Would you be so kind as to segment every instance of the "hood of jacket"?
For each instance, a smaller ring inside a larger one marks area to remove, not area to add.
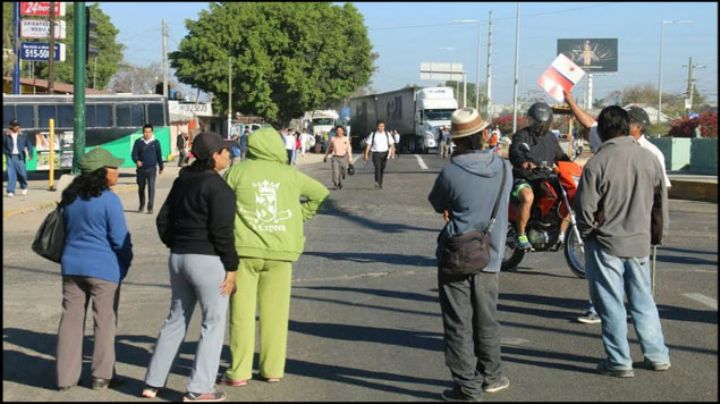
[[[278,131],[270,127],[266,127],[257,130],[248,137],[248,151],[250,159],[272,161],[282,163],[287,163],[287,153],[286,155],[284,140]]]
[[[472,174],[481,177],[493,177],[502,171],[502,159],[500,158],[490,150],[478,150],[472,152],[460,155],[451,159],[451,163]]]

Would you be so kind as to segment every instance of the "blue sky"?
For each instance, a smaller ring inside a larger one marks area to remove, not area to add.
[[[718,4],[714,2],[601,3],[575,2],[545,2],[541,3],[520,3],[519,94],[524,95],[541,90],[535,81],[555,57],[558,38],[617,38],[619,50],[619,72],[610,76],[594,75],[594,99],[630,85],[648,83],[657,87],[661,20],[692,20],[693,24],[665,24],[664,29],[663,64],[663,91],[678,95],[686,91],[688,74],[688,58],[705,67],[696,70],[696,84],[701,94],[717,99]],[[437,2],[362,2],[354,3],[364,17],[374,49],[380,56],[376,63],[379,69],[372,79],[372,87],[377,91],[388,91],[400,88],[407,84],[436,85],[438,81],[421,81],[419,77],[420,62],[458,62],[464,64],[470,82],[475,80],[479,27],[480,31],[480,81],[485,82],[487,56],[488,12],[493,10],[493,99],[495,103],[512,103],[515,50],[515,17],[516,3],[504,2],[441,3]],[[184,25],[185,19],[196,19],[200,10],[207,9],[207,3],[109,3],[101,2],[101,7],[119,30],[118,40],[126,45],[125,58],[129,63],[145,65],[161,60],[161,18],[165,18],[170,32],[169,49],[174,51],[187,32]],[[459,19],[476,19],[481,23],[453,23]],[[579,89],[584,88],[584,80],[579,83]]]

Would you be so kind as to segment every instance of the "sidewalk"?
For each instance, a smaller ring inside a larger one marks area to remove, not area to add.
[[[7,182],[3,181],[2,197],[3,213],[3,217],[6,218],[24,213],[53,207],[56,202],[60,200],[61,196],[61,191],[50,191],[48,178],[43,179],[32,179],[28,181],[29,186],[27,195],[20,195],[19,185],[16,184],[16,193],[14,197],[5,197]],[[120,171],[120,178],[117,185],[113,187],[114,193],[137,192],[137,187],[134,168],[122,168]],[[165,170],[162,176],[158,176],[157,181],[161,181],[169,177],[173,179],[177,177],[179,170],[176,162],[168,161],[165,165]],[[322,162],[322,154],[306,153],[306,156],[298,156],[296,165],[299,166]],[[54,182],[55,189],[59,189],[65,185],[57,177]]]

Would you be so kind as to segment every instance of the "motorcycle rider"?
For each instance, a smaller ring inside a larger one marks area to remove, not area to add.
[[[525,233],[525,229],[530,217],[535,194],[538,189],[540,180],[546,178],[546,174],[536,172],[532,170],[544,164],[553,164],[557,161],[571,161],[570,157],[561,149],[558,139],[549,131],[553,120],[552,108],[544,102],[536,102],[527,110],[528,126],[520,130],[513,135],[509,151],[509,159],[513,166],[513,176],[514,180],[512,196],[519,204],[519,212],[517,221],[518,241],[518,248],[525,250],[532,250],[532,246]],[[565,231],[570,223],[565,217],[562,222],[559,242],[563,243]]]

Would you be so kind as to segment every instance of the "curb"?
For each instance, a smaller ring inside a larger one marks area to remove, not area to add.
[[[34,205],[16,209],[10,210],[3,213],[3,218],[8,218],[17,215],[22,214],[53,207],[56,203],[56,201],[46,201]],[[122,193],[137,190],[137,185],[120,185],[112,188],[112,191],[116,193]]]
[[[667,195],[669,199],[678,199],[716,203],[718,202],[717,193],[717,183],[686,180],[672,180],[672,185]]]

